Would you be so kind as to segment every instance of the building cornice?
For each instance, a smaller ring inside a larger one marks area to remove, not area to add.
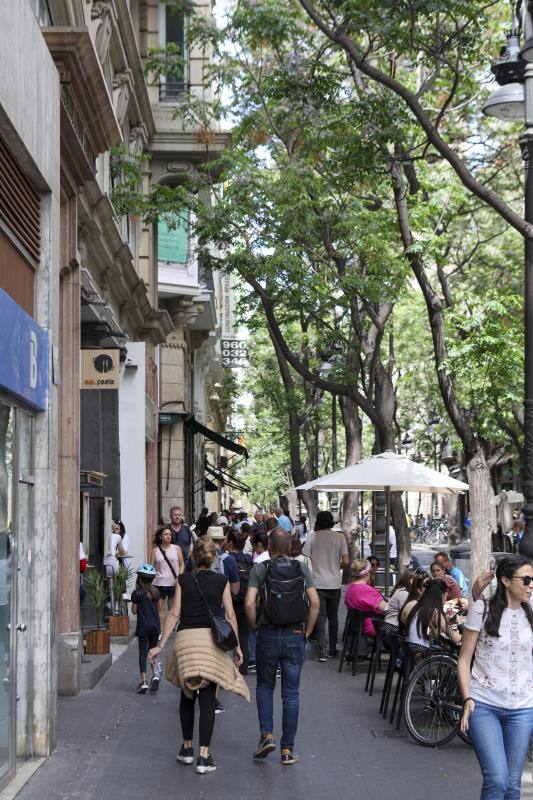
[[[122,142],[122,135],[107,88],[98,57],[89,32],[88,28],[52,27],[42,29],[42,33],[54,61],[57,65],[62,83],[67,85],[76,111],[79,115],[85,132],[96,154],[104,152]],[[76,129],[76,121],[70,113],[68,121],[73,128],[73,133],[76,139],[80,139],[80,131]]]

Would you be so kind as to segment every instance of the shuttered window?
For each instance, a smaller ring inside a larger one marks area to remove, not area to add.
[[[40,258],[40,197],[24,174],[2,137],[0,137],[0,217],[33,259],[38,262]]]

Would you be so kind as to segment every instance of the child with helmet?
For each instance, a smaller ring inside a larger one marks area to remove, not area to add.
[[[138,639],[139,655],[140,682],[137,688],[137,693],[144,694],[149,690],[155,693],[158,689],[162,671],[160,661],[156,658],[151,661],[152,673],[151,683],[149,687],[146,680],[147,658],[149,649],[156,647],[161,633],[161,629],[158,609],[159,593],[157,588],[153,585],[153,581],[156,576],[156,571],[153,565],[145,563],[138,566],[136,586],[131,596],[132,606],[132,611],[137,617],[136,635]]]

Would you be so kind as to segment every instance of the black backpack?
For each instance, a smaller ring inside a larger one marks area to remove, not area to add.
[[[236,560],[240,583],[239,593],[233,598],[234,602],[242,604],[244,600],[248,587],[251,570],[253,566],[253,562],[251,556],[242,552],[235,553],[234,551],[233,555]]]
[[[270,560],[266,564],[266,576],[261,592],[262,609],[267,620],[273,627],[288,627],[304,623],[308,615],[308,601],[306,591],[306,580],[300,562],[293,559],[279,563]]]

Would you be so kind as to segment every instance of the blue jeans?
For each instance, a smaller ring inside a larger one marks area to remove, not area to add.
[[[249,635],[249,662],[256,663],[256,632],[250,628]]]
[[[281,671],[281,694],[283,707],[281,748],[293,748],[298,723],[299,709],[299,688],[300,676],[305,656],[305,638],[303,632],[289,628],[278,628],[274,629],[259,629],[257,636],[256,660],[257,664],[257,682],[256,697],[261,735],[273,732],[273,697],[276,681],[276,671],[279,663]]]
[[[520,794],[521,777],[530,740],[533,735],[533,708],[514,710],[501,708],[476,701],[474,711],[469,720],[469,731],[471,740],[482,771],[483,781],[481,800],[519,800]]]

